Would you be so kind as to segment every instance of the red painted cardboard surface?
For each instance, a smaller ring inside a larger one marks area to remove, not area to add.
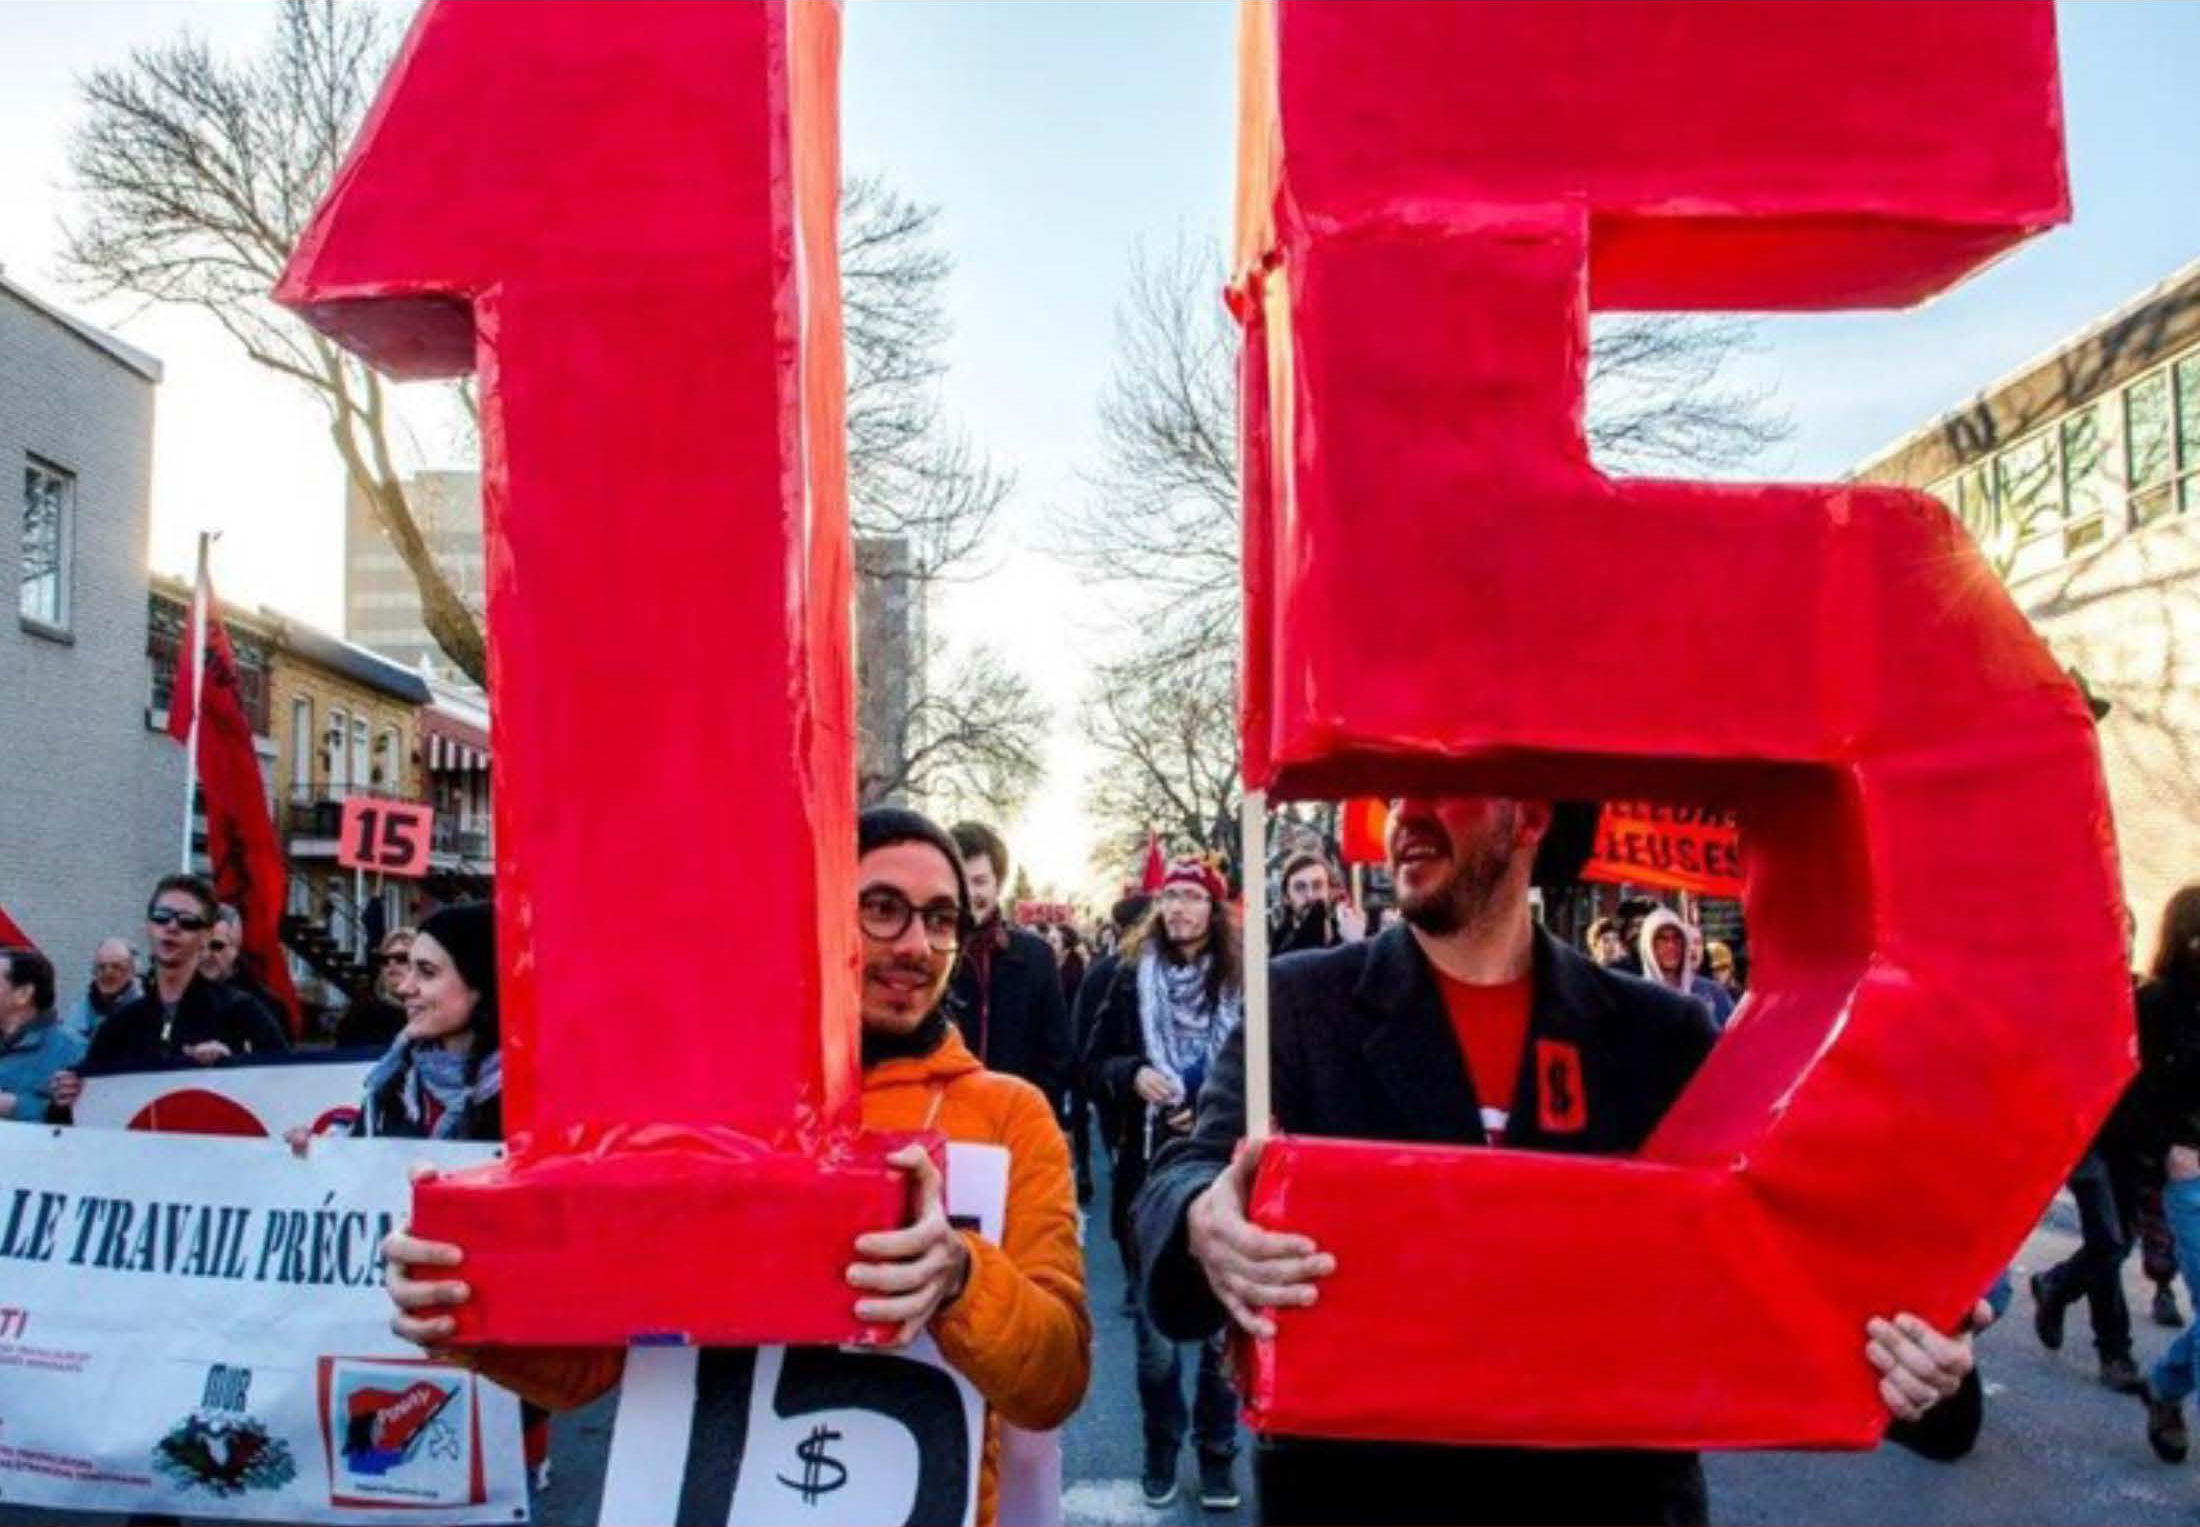
[[[2109,809],[2087,709],[1958,526],[1926,495],[1890,489],[1614,481],[1594,469],[1582,427],[1590,307],[1845,307],[1917,301],[2066,213],[2051,13],[2046,3],[1331,5],[1284,0],[1245,11],[1238,312],[1245,325],[1246,778],[1282,797],[1474,792],[1731,805],[1741,825],[1754,987],[1715,1055],[1636,1161],[1596,1161],[1289,1138],[1263,1158],[1255,1214],[1336,1250],[1338,1274],[1252,1355],[1251,1418],[1273,1432],[1448,1441],[1682,1446],[1869,1445],[1885,1422],[1862,1350],[1866,1317],[1906,1308],[1951,1326],[1990,1282],[2087,1141],[2131,1069],[2133,1040]]]
[[[841,1272],[856,1234],[897,1221],[901,1190],[858,1141],[849,557],[836,235],[838,6],[810,3],[473,5],[430,0],[276,294],[325,333],[402,377],[479,372],[495,749],[501,1002],[511,1166],[439,1179],[419,1192],[417,1222],[464,1242],[484,1340],[612,1341],[663,1330],[714,1340],[835,1340],[859,1337]]]

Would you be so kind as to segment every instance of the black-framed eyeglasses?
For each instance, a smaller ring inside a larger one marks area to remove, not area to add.
[[[945,953],[959,949],[965,922],[960,906],[953,902],[932,902],[920,908],[899,891],[883,887],[864,890],[858,896],[859,927],[866,936],[881,942],[891,942],[903,936],[913,920],[922,919],[927,945],[936,952]]]
[[[198,915],[171,908],[155,906],[147,911],[147,922],[157,926],[174,926],[182,931],[195,933],[204,931],[212,925],[209,920]]]
[[[407,963],[410,957],[408,952],[391,952],[378,955],[378,962],[383,965],[401,965]]]

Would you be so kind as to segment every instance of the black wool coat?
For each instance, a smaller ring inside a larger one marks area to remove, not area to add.
[[[1464,1145],[1487,1145],[1475,1091],[1431,967],[1408,929],[1397,926],[1370,940],[1280,959],[1271,967],[1271,1088],[1279,1129],[1292,1134]],[[1708,1508],[1699,1459],[1687,1452],[1440,1447],[1279,1437],[1264,1439],[1255,1462],[1267,1522],[1703,1522]],[[1707,1057],[1718,1036],[1707,1011],[1692,998],[1601,968],[1540,931],[1535,934],[1531,1018],[1506,1139],[1508,1149],[1622,1156],[1638,1151]],[[1169,1337],[1193,1341],[1219,1328],[1226,1319],[1188,1248],[1186,1218],[1192,1201],[1224,1170],[1244,1132],[1244,1050],[1241,1034],[1229,1041],[1202,1091],[1194,1133],[1159,1152],[1132,1212],[1151,1319]],[[1976,1408],[1958,1401],[1939,1408],[1904,1442],[1933,1457],[1964,1450],[1938,1431],[1977,1425]],[[1571,1045],[1579,1070],[1555,1079],[1537,1076],[1537,1039]],[[1564,1130],[1546,1129],[1542,1093],[1554,1085],[1579,1094],[1559,1098]],[[1614,1297],[1624,1297],[1625,1270],[1614,1269]],[[1599,1382],[1586,1374],[1553,1376],[1553,1382]]]
[[[226,1044],[235,1058],[288,1051],[290,1043],[279,1022],[257,1002],[229,988],[194,975],[179,1001],[172,1023],[166,1018],[156,985],[149,981],[144,994],[105,1020],[93,1035],[84,1064],[84,1075],[163,1066],[181,1059],[183,1050],[210,1040]]]
[[[1025,930],[1011,928],[1006,945],[992,952],[988,987],[980,992],[976,971],[967,951],[957,966],[949,990],[949,1012],[970,1049],[988,1069],[1020,1077],[1040,1088],[1060,1118],[1066,1118],[1073,1054],[1068,1013],[1053,952],[1043,939]]]

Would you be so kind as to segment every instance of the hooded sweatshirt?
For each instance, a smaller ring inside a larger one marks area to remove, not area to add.
[[[1646,916],[1640,928],[1638,950],[1644,979],[1694,997],[1705,1005],[1717,1025],[1723,1029],[1733,1011],[1733,1000],[1723,987],[1698,972],[1702,946],[1689,935],[1688,925],[1670,909],[1658,907]],[[1658,963],[1655,952],[1655,938],[1658,930],[1668,927],[1678,930],[1683,938],[1683,963],[1678,977],[1669,977]]]
[[[958,1299],[934,1317],[929,1329],[947,1362],[975,1386],[987,1406],[978,1518],[982,1527],[998,1519],[1000,1422],[1040,1431],[1061,1425],[1081,1404],[1090,1378],[1091,1335],[1069,1149],[1044,1094],[1024,1080],[984,1069],[950,1024],[930,1053],[883,1058],[867,1067],[862,1081],[862,1122],[866,1128],[888,1131],[937,1130],[951,1141],[1000,1145],[1011,1153],[1002,1245],[995,1246],[965,1231],[972,1255],[969,1279]],[[479,1372],[536,1403],[558,1411],[586,1405],[619,1382],[624,1351],[593,1348],[481,1348],[468,1354]]]

